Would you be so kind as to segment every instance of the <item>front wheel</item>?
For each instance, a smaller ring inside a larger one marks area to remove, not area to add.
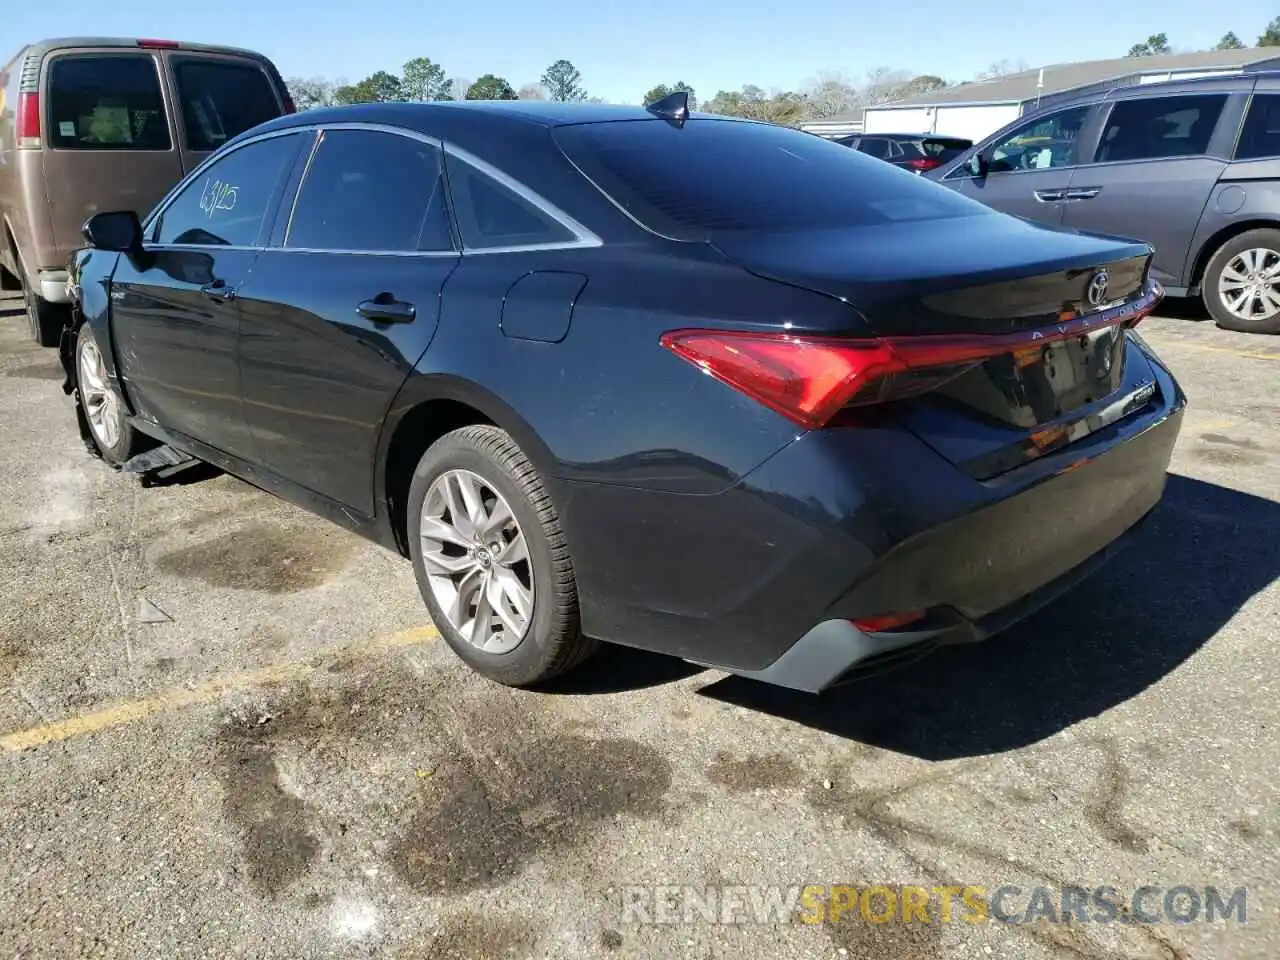
[[[148,439],[129,424],[124,400],[110,377],[93,329],[86,324],[81,326],[76,339],[75,354],[75,389],[77,403],[86,423],[94,445],[105,461],[117,467],[147,447]]]
[[[434,443],[422,457],[411,483],[408,504],[408,539],[418,585],[435,624],[454,652],[483,677],[511,686],[526,686],[544,681],[577,665],[595,650],[598,644],[581,633],[575,575],[558,516],[537,472],[508,434],[494,426],[476,425],[453,431]]]
[[[1261,228],[1247,231],[1231,239],[1216,251],[1207,264],[1202,284],[1202,293],[1207,310],[1219,327],[1233,331],[1280,335],[1280,229]]]

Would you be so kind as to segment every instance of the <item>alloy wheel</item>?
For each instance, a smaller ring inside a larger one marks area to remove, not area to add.
[[[1239,319],[1252,322],[1268,320],[1280,312],[1280,252],[1267,248],[1253,248],[1236,253],[1224,266],[1218,281],[1219,296],[1226,310]]]
[[[119,401],[114,391],[109,385],[102,356],[96,344],[90,337],[83,341],[79,352],[78,371],[78,383],[86,416],[95,438],[102,447],[114,448],[119,441],[121,433]]]
[[[506,499],[481,476],[464,469],[453,469],[439,475],[429,487],[422,508],[420,530],[423,563],[433,597],[450,624],[466,642],[487,653],[508,653],[523,641],[531,624],[534,606],[534,585],[527,541]]]

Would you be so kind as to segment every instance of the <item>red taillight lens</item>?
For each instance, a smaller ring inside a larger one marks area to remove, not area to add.
[[[924,619],[926,615],[925,611],[914,611],[910,612],[869,617],[852,621],[857,628],[866,633],[872,633],[898,629]]]
[[[913,169],[920,172],[925,172],[936,168],[942,165],[942,161],[936,158],[917,158],[908,162],[908,166]]]
[[[18,146],[34,146],[39,145],[41,134],[41,115],[39,94],[34,92],[19,93],[16,117],[16,138]]]
[[[940,335],[851,339],[800,336],[784,332],[757,332],[691,329],[670,331],[660,338],[661,344],[705,372],[806,428],[815,430],[827,424],[841,409],[903,399],[931,391],[977,365],[998,356],[1038,353],[1045,345],[1109,326],[1134,325],[1157,306],[1163,293],[1155,285],[1140,301],[1114,310],[1062,320],[1054,326],[995,335]]]
[[[138,47],[142,48],[157,49],[180,49],[181,45],[179,41],[149,38],[144,38],[136,41]]]

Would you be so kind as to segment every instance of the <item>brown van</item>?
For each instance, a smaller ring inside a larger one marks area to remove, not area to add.
[[[58,344],[67,308],[67,265],[72,252],[83,245],[81,225],[96,212],[130,208],[143,217],[184,175],[220,145],[245,130],[294,109],[285,84],[272,62],[256,52],[166,40],[81,38],[46,40],[26,46],[0,70],[0,221],[0,289],[23,289],[33,336],[45,347]]]

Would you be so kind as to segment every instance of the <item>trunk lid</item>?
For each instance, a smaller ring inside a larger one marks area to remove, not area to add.
[[[1154,397],[1154,380],[1141,351],[1132,346],[1124,330],[1158,301],[1160,293],[1147,282],[1151,248],[1139,242],[1044,227],[1000,214],[951,220],[932,231],[926,221],[807,233],[720,236],[713,242],[723,254],[754,274],[836,297],[857,310],[848,330],[827,333],[897,339],[962,337],[1001,345],[1001,351],[922,395],[889,403],[891,414],[944,457],[979,479],[988,479],[1076,441],[1146,407]]]

